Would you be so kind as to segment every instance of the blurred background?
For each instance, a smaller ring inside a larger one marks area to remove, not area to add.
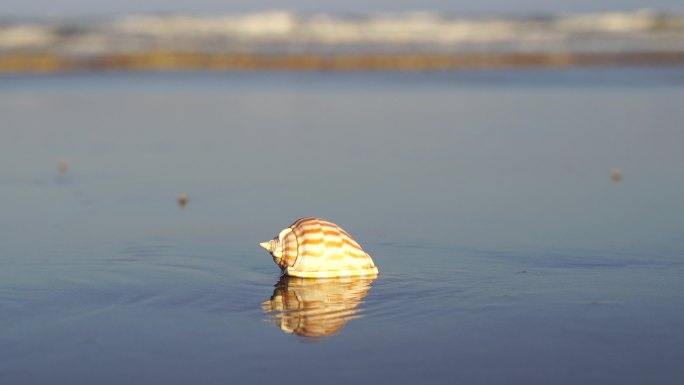
[[[54,15],[60,16],[91,15],[114,13],[160,12],[200,12],[204,13],[249,12],[276,9],[287,9],[299,12],[351,12],[358,13],[369,12],[432,10],[442,12],[465,13],[491,13],[514,14],[524,13],[531,14],[628,10],[647,7],[666,11],[681,10],[681,4],[674,0],[656,0],[646,3],[634,0],[608,0],[600,1],[578,0],[570,3],[557,1],[553,2],[538,0],[485,0],[477,2],[437,0],[427,0],[418,5],[408,0],[378,0],[371,2],[352,0],[342,3],[331,0],[307,0],[279,2],[272,0],[256,0],[248,3],[236,1],[200,0],[190,3],[179,0],[168,1],[160,0],[149,0],[137,1],[127,0],[105,4],[97,4],[84,0],[30,0],[24,1],[8,0],[5,7],[8,14],[37,16]]]
[[[489,1],[477,5],[435,1],[416,11],[407,3],[337,5],[332,2],[303,2],[282,10],[273,10],[277,3],[224,4],[210,1],[193,5],[191,10],[181,1],[169,4],[124,2],[101,7],[80,1],[43,3],[34,1],[9,4],[0,25],[0,71],[12,73],[93,70],[316,70],[434,70],[476,68],[549,67],[682,64],[684,18],[672,8],[674,3],[664,0],[648,9],[631,8],[622,2],[616,11],[606,4],[576,3],[572,5],[538,4],[534,1],[513,2]]]
[[[80,0],[4,0],[0,6],[0,383],[277,383],[326,382],[430,383],[669,384],[681,382],[684,339],[684,169],[684,6],[673,0],[635,1],[403,1],[125,1],[102,3]],[[381,275],[361,282],[313,282],[282,279],[270,256],[258,246],[304,215],[328,218],[348,231],[374,259]]]

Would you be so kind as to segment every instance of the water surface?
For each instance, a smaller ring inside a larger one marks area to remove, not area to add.
[[[679,69],[635,69],[631,70],[498,71],[438,73],[292,74],[288,73],[90,74],[0,78],[0,383],[143,384],[352,382],[405,383],[674,384],[684,379],[684,236],[683,70]],[[276,265],[258,245],[301,216],[320,216],[342,225],[373,257],[381,272],[372,282],[307,284],[280,280]],[[322,309],[303,330],[291,327],[311,318],[305,306]],[[610,181],[614,167],[623,173],[620,183]],[[68,161],[68,173],[58,173],[58,160]],[[176,197],[187,193],[187,206],[179,208]]]

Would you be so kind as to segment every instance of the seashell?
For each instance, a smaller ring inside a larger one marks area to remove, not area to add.
[[[355,276],[315,279],[283,276],[276,285],[272,297],[261,304],[262,309],[269,314],[267,320],[286,333],[311,338],[318,338],[330,336],[338,333],[347,322],[361,317],[359,308],[370,289],[376,275]]]
[[[328,277],[351,276],[377,274],[378,270],[370,256],[362,250],[358,243],[351,238],[345,231],[335,224],[323,219],[306,217],[299,219],[287,228],[281,231],[274,239],[259,244],[273,255],[274,262],[281,268],[284,275],[319,278]]]

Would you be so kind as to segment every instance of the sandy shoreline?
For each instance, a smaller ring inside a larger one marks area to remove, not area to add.
[[[198,70],[219,71],[244,70],[249,71],[270,71],[274,70],[297,71],[407,71],[524,68],[545,68],[649,66],[684,66],[684,52],[589,53],[512,53],[424,54],[355,54],[325,55],[307,54],[277,55],[232,53],[218,54],[170,52],[154,52],[89,56],[68,56],[45,53],[16,53],[0,55],[0,73],[9,74],[70,72],[77,71],[194,71]]]

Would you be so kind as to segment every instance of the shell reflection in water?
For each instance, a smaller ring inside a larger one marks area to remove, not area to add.
[[[271,299],[262,303],[262,309],[270,314],[268,320],[280,328],[284,332],[311,338],[319,338],[337,334],[348,321],[362,317],[359,308],[367,294],[376,275],[359,276],[331,278],[307,278],[283,276],[277,284]]]

